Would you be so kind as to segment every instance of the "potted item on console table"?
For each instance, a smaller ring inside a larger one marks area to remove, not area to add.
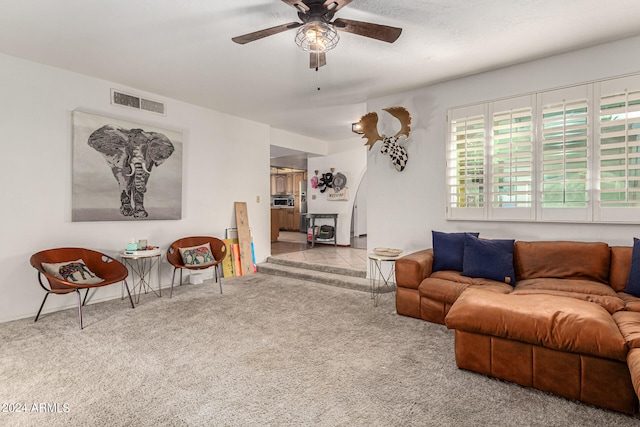
[[[149,257],[159,255],[161,251],[159,247],[155,246],[151,246],[147,244],[147,240],[139,240],[131,239],[130,243],[127,244],[124,254],[129,255],[133,255],[144,256]]]

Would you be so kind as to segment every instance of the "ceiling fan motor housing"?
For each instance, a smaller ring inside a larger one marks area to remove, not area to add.
[[[337,6],[336,2],[330,4],[325,7],[323,0],[309,0],[302,2],[307,6],[307,10],[302,10],[298,3],[296,7],[299,11],[298,16],[303,23],[318,21],[328,23],[334,18],[334,11]]]

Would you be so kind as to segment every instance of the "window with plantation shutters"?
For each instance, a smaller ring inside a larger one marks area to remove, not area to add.
[[[637,76],[603,82],[598,86],[599,94],[599,134],[597,152],[599,163],[599,173],[598,178],[599,190],[598,207],[596,214],[597,220],[619,222],[638,222],[640,212],[640,80]]]
[[[490,107],[492,111],[491,131],[492,135],[491,150],[491,186],[490,190],[492,218],[497,219],[510,219],[514,220],[533,219],[533,146],[533,97],[527,96],[492,103]]]
[[[457,218],[478,219],[483,217],[485,202],[485,174],[486,170],[485,145],[486,137],[484,108],[473,109],[461,109],[454,112],[450,118],[450,139],[447,164],[448,176],[448,210],[450,218]]]
[[[541,108],[540,129],[540,202],[540,218],[546,220],[587,220],[591,218],[589,200],[590,185],[589,180],[589,156],[590,146],[588,98],[590,90],[585,86],[546,92],[539,95]]]
[[[611,79],[452,109],[448,111],[447,186],[447,219],[510,221],[640,223],[640,74]]]
[[[585,207],[587,202],[587,100],[581,100],[568,103],[547,106],[543,108],[542,159],[543,178],[542,183],[542,206],[547,208],[560,207]]]

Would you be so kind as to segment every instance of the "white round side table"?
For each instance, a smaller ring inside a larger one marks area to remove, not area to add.
[[[395,298],[395,262],[402,254],[391,256],[378,255],[374,253],[368,253],[371,294],[371,297],[374,302],[374,306],[377,306],[379,297],[383,290],[393,293]],[[389,272],[385,275],[383,271],[383,263],[390,263]]]
[[[136,299],[136,304],[139,303],[140,297],[143,290],[145,294],[150,290],[159,297],[161,297],[161,280],[160,261],[162,253],[159,248],[148,250],[143,250],[128,252],[126,251],[120,254],[124,264],[131,270],[133,292]],[[157,291],[151,286],[151,277],[152,269],[157,265],[157,280],[158,284]]]

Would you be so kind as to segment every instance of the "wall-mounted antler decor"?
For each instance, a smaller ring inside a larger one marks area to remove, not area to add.
[[[392,163],[398,171],[403,171],[408,161],[408,155],[406,149],[397,142],[401,136],[405,135],[405,141],[408,140],[411,132],[411,122],[412,118],[409,112],[405,107],[398,106],[383,109],[398,119],[401,124],[401,129],[394,136],[390,137],[379,134],[377,129],[378,117],[377,113],[373,112],[368,113],[361,118],[359,122],[364,133],[362,137],[368,139],[365,145],[369,145],[369,151],[379,139],[384,142],[380,153],[390,155]]]

